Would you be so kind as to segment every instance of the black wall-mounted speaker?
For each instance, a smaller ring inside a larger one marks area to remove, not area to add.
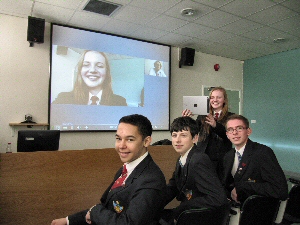
[[[189,66],[193,66],[194,63],[195,49],[189,48],[182,48],[181,51],[181,56],[179,68],[180,67],[183,65]]]
[[[31,43],[44,43],[44,36],[45,24],[45,20],[43,19],[32,17],[28,16],[28,24],[27,37],[27,41]]]

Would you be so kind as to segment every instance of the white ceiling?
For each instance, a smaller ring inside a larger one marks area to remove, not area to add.
[[[161,43],[179,47],[189,47],[201,52],[239,60],[245,60],[290,50],[300,48],[300,0],[110,0],[110,2],[121,4],[121,8],[110,17],[88,12],[82,10],[89,0],[0,0],[0,13],[3,14],[26,18],[30,16],[42,18],[49,22],[78,27]],[[180,12],[185,8],[192,8],[197,11],[193,17],[182,16]],[[285,38],[286,42],[274,43],[275,38]]]

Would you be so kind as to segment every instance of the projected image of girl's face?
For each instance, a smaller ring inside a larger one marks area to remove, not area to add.
[[[106,77],[106,64],[104,56],[98,52],[94,51],[90,51],[85,54],[83,63],[81,71],[81,75],[83,80],[87,86],[92,88],[95,87],[101,86],[104,81]]]

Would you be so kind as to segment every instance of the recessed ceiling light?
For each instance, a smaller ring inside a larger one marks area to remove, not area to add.
[[[272,41],[275,43],[281,43],[286,41],[286,39],[284,38],[277,38]]]
[[[197,12],[193,9],[191,8],[186,8],[181,10],[181,15],[186,16],[192,16]]]

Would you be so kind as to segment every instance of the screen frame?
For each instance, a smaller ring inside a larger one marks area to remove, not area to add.
[[[169,131],[170,129],[170,99],[171,77],[171,45],[164,44],[150,41],[123,36],[105,32],[87,29],[74,26],[63,25],[61,24],[55,23],[51,23],[50,47],[50,69],[49,67],[50,75],[49,84],[48,113],[48,117],[49,129],[52,130],[56,130],[55,128],[51,127],[51,93],[52,71],[52,59],[53,43],[52,38],[53,40],[53,28],[55,25],[69,28],[74,29],[91,32],[122,38],[141,42],[149,43],[151,44],[164,46],[169,48],[168,55],[168,61],[169,59],[168,66],[168,97],[167,101],[168,103],[168,107],[167,112],[168,114],[167,123],[166,127],[161,129],[157,128],[157,126],[152,124],[153,126],[153,131]],[[61,132],[99,132],[116,131],[116,126],[115,129],[100,129],[92,130],[94,129],[83,130],[85,129],[77,130],[68,130],[60,129]],[[149,117],[150,121],[152,120]]]

